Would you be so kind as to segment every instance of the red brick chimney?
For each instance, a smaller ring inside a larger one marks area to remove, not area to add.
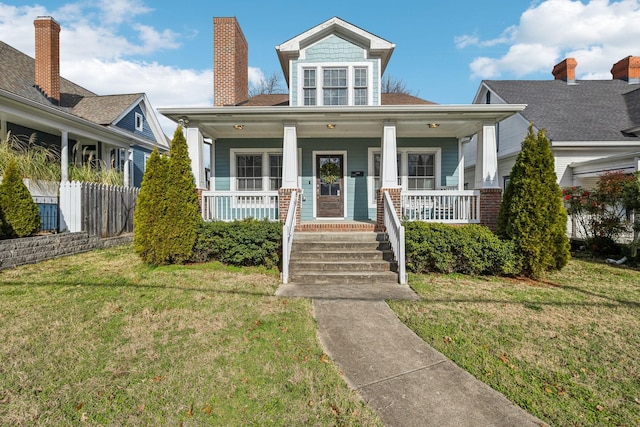
[[[552,71],[555,80],[563,80],[569,83],[575,83],[575,69],[577,65],[577,61],[573,58],[567,58],[555,65]]]
[[[640,83],[640,57],[629,56],[614,64],[611,70],[612,75],[613,79],[619,79],[624,80],[630,83]]]
[[[60,99],[60,56],[59,41],[60,25],[51,16],[39,16],[34,20],[35,32],[35,84],[52,102],[59,103]]]
[[[214,29],[214,106],[236,105],[248,99],[248,45],[241,29],[235,17],[214,17],[213,23]]]

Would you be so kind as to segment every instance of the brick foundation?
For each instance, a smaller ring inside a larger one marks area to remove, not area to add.
[[[282,224],[286,222],[289,206],[291,199],[291,195],[293,191],[297,191],[298,198],[297,203],[298,205],[296,213],[296,223],[299,225],[301,222],[301,217],[300,198],[301,190],[294,188],[279,188],[279,219]]]
[[[497,230],[497,223],[498,215],[502,198],[502,188],[485,188],[480,190],[480,224],[485,226],[494,232]]]
[[[400,219],[401,217],[401,188],[380,188],[377,193],[377,210],[376,219],[377,217],[376,228],[379,230],[385,230],[384,221],[384,193],[386,190],[389,194],[395,208],[397,214]]]

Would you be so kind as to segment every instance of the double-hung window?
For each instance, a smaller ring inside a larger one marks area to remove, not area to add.
[[[316,69],[312,68],[308,68],[303,70],[303,87],[304,105],[317,105],[317,93],[316,86],[317,88],[316,77]]]
[[[354,68],[354,105],[368,105],[367,94],[368,91],[367,86],[368,79],[367,76],[367,68],[362,67]]]
[[[237,175],[236,176],[236,186],[238,191],[261,191],[263,188],[262,183],[263,179],[262,174],[262,154],[238,154],[236,158]]]
[[[236,191],[276,191],[281,187],[282,179],[282,167],[283,157],[281,153],[236,153],[235,157],[236,171]]]
[[[323,69],[323,105],[347,105],[348,101],[347,68],[329,68],[327,69]]]
[[[435,156],[431,153],[408,153],[407,156],[408,169],[407,174],[407,190],[431,190],[435,189]]]

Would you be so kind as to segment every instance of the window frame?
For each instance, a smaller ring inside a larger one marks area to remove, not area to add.
[[[141,132],[144,131],[144,117],[141,113],[135,112],[134,121],[134,125],[136,130]]]
[[[256,149],[252,148],[231,148],[229,151],[230,160],[229,181],[229,191],[236,192],[254,192],[277,193],[278,189],[271,191],[271,180],[278,178],[282,183],[282,176],[283,168],[280,167],[281,174],[279,178],[270,176],[271,171],[270,158],[271,155],[283,156],[283,152],[282,148],[260,148]],[[237,187],[237,155],[262,155],[262,190],[239,190]],[[302,153],[300,147],[298,150],[298,188],[301,188],[301,167]]]
[[[401,147],[396,150],[397,155],[400,155],[400,169],[398,172],[398,177],[402,192],[434,191],[432,190],[408,190],[408,154],[430,154],[434,156],[434,190],[442,190],[441,177],[441,159],[442,147]],[[370,208],[375,208],[377,204],[376,197],[377,188],[375,188],[374,159],[374,154],[381,154],[381,147],[369,147],[368,152],[368,165],[367,186],[368,200]]]
[[[366,105],[373,105],[374,97],[373,86],[374,62],[367,62],[359,61],[357,62],[330,62],[322,63],[300,62],[296,66],[297,77],[295,101],[295,105],[300,106],[325,106],[324,101],[324,92],[323,82],[318,80],[323,78],[323,71],[326,69],[333,69],[346,68],[347,72],[347,101],[346,106],[355,106],[355,86],[355,69],[366,69]],[[305,81],[304,76],[305,70],[312,70],[316,69],[316,88],[315,86],[316,103],[312,105],[305,105],[305,89],[310,89],[305,86]]]

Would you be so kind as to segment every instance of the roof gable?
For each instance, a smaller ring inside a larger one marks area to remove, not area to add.
[[[328,20],[285,42],[277,46],[276,49],[286,81],[289,82],[290,73],[289,66],[290,60],[298,58],[302,50],[315,43],[331,35],[335,35],[356,45],[364,49],[368,52],[368,58],[376,57],[381,59],[381,72],[382,74],[396,45],[362,29],[337,17],[333,17]]]

